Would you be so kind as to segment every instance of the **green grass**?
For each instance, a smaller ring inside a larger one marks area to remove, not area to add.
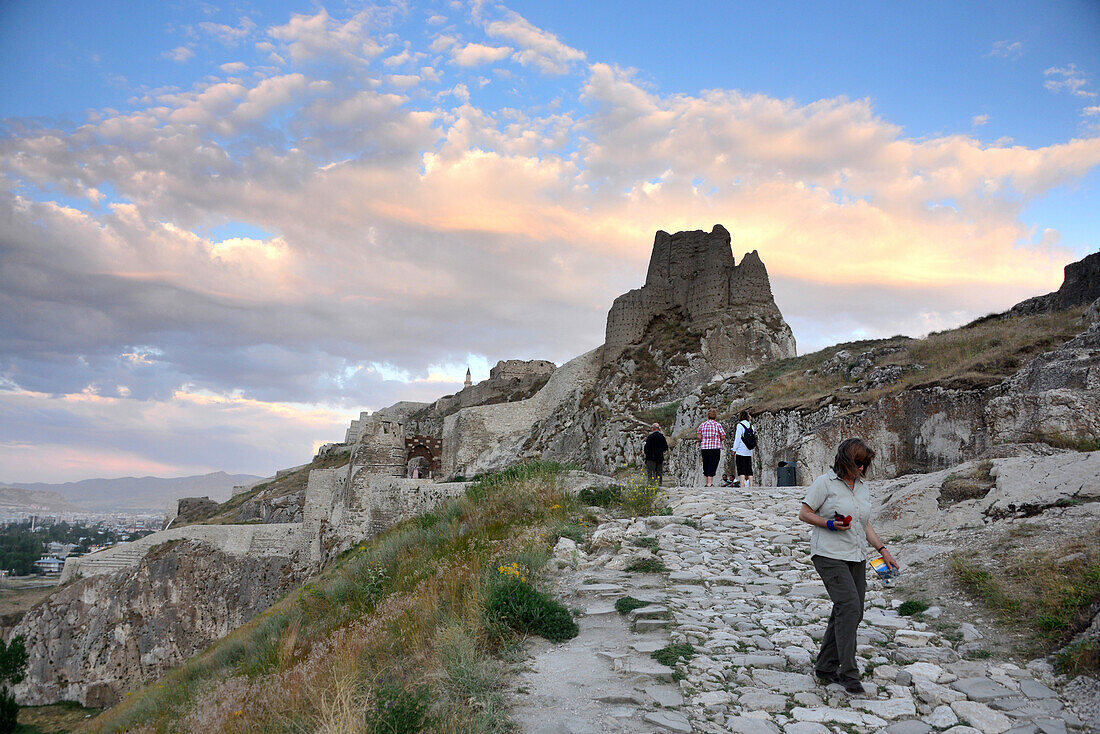
[[[1100,437],[1094,436],[1073,436],[1057,433],[1040,433],[1033,436],[1034,440],[1059,449],[1066,449],[1079,452],[1090,452],[1100,450]]]
[[[674,423],[677,412],[680,406],[680,401],[675,401],[664,405],[647,409],[636,413],[636,417],[644,423],[648,424],[657,423],[666,428],[670,426]]]
[[[669,667],[674,667],[679,660],[688,661],[695,655],[695,651],[693,647],[690,643],[675,643],[666,646],[652,653],[651,656],[660,663]]]
[[[919,600],[907,600],[898,607],[898,614],[904,616],[911,616],[922,613],[930,607],[929,603]]]
[[[623,487],[616,485],[610,486],[594,488],[591,487],[582,489],[578,494],[578,498],[583,504],[605,508],[610,508],[618,505],[621,499]]]
[[[88,732],[207,730],[240,734],[261,734],[273,731],[347,731],[366,725],[368,731],[506,732],[510,726],[501,686],[504,679],[502,658],[527,634],[541,634],[564,640],[577,629],[568,611],[538,587],[538,572],[549,556],[561,522],[584,522],[585,507],[559,489],[560,464],[533,462],[473,481],[465,495],[341,554],[321,573],[245,625],[89,723]],[[518,568],[523,580],[499,568]]]
[[[563,642],[577,636],[579,629],[568,609],[545,593],[537,590],[525,581],[511,577],[498,577],[491,580],[485,603],[485,612],[491,623],[500,622],[518,633],[542,636],[552,642]]]
[[[625,615],[634,610],[649,605],[649,602],[642,601],[630,596],[625,596],[618,599],[614,605],[617,612],[621,615]]]
[[[659,542],[656,538],[648,536],[643,536],[641,537],[633,538],[630,542],[632,545],[650,550],[654,552],[658,551],[660,547]]]
[[[627,566],[624,570],[631,573],[663,573],[668,571],[667,567],[659,559],[647,558],[637,559]]]

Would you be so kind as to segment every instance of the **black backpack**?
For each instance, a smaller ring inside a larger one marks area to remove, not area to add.
[[[754,450],[756,447],[758,442],[757,437],[751,424],[743,422],[740,424],[743,425],[745,429],[742,434],[741,439],[745,446],[750,450]]]

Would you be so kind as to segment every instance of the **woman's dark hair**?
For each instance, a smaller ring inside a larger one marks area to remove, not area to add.
[[[746,421],[750,420],[750,414],[748,410],[743,410],[740,414],[739,420],[743,420]]]
[[[851,438],[842,442],[839,447],[832,467],[837,477],[843,480],[857,479],[863,475],[876,454],[861,438]]]

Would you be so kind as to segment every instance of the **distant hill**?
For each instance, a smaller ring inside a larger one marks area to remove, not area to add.
[[[163,511],[170,499],[186,496],[207,496],[218,501],[225,501],[230,497],[233,486],[252,483],[262,478],[254,475],[217,472],[209,474],[174,478],[144,477],[127,477],[108,479],[92,479],[59,484],[37,483],[13,483],[9,489],[30,490],[37,493],[54,493],[62,502],[67,501],[76,507],[57,511],[140,511],[144,510]]]
[[[53,491],[38,491],[15,487],[0,487],[0,510],[22,511],[63,512],[78,512],[84,509],[74,504],[58,493]]]

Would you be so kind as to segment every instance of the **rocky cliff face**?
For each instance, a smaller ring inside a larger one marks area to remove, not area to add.
[[[12,633],[24,635],[29,658],[26,680],[14,688],[18,701],[25,706],[69,700],[93,707],[111,706],[125,693],[157,677],[236,628],[267,607],[302,579],[289,558],[230,556],[198,541],[179,541],[158,546],[134,568],[74,581],[28,612]]]
[[[1065,309],[1092,303],[1100,298],[1100,251],[1087,256],[1081,260],[1068,264],[1064,270],[1064,281],[1058,291],[1021,302],[1012,308],[1011,313],[1024,315]]]
[[[1026,444],[1037,442],[1075,447],[1091,447],[1100,438],[1100,299],[1082,318],[1080,334],[1031,360],[1009,378],[991,384],[975,377],[972,387],[935,386],[898,390],[865,405],[829,398],[817,405],[761,412],[752,418],[760,442],[754,456],[757,483],[774,484],[779,461],[796,462],[801,483],[807,483],[830,466],[837,446],[845,438],[857,435],[869,441],[878,453],[872,467],[872,478],[890,478],[912,473],[940,471],[972,459],[1033,452]],[[820,368],[827,372],[838,362],[848,388],[857,391],[888,387],[914,366],[880,365],[894,347],[885,346],[858,353],[842,350]],[[672,430],[675,435],[690,437],[710,405],[733,413],[742,405],[751,408],[743,393],[744,385],[731,380],[709,396],[700,390],[680,401]],[[697,481],[699,471],[698,446],[689,440],[675,445],[668,459],[667,474],[684,484]],[[643,432],[635,430],[631,442],[640,448]],[[726,427],[731,436],[736,420],[729,419]]]

